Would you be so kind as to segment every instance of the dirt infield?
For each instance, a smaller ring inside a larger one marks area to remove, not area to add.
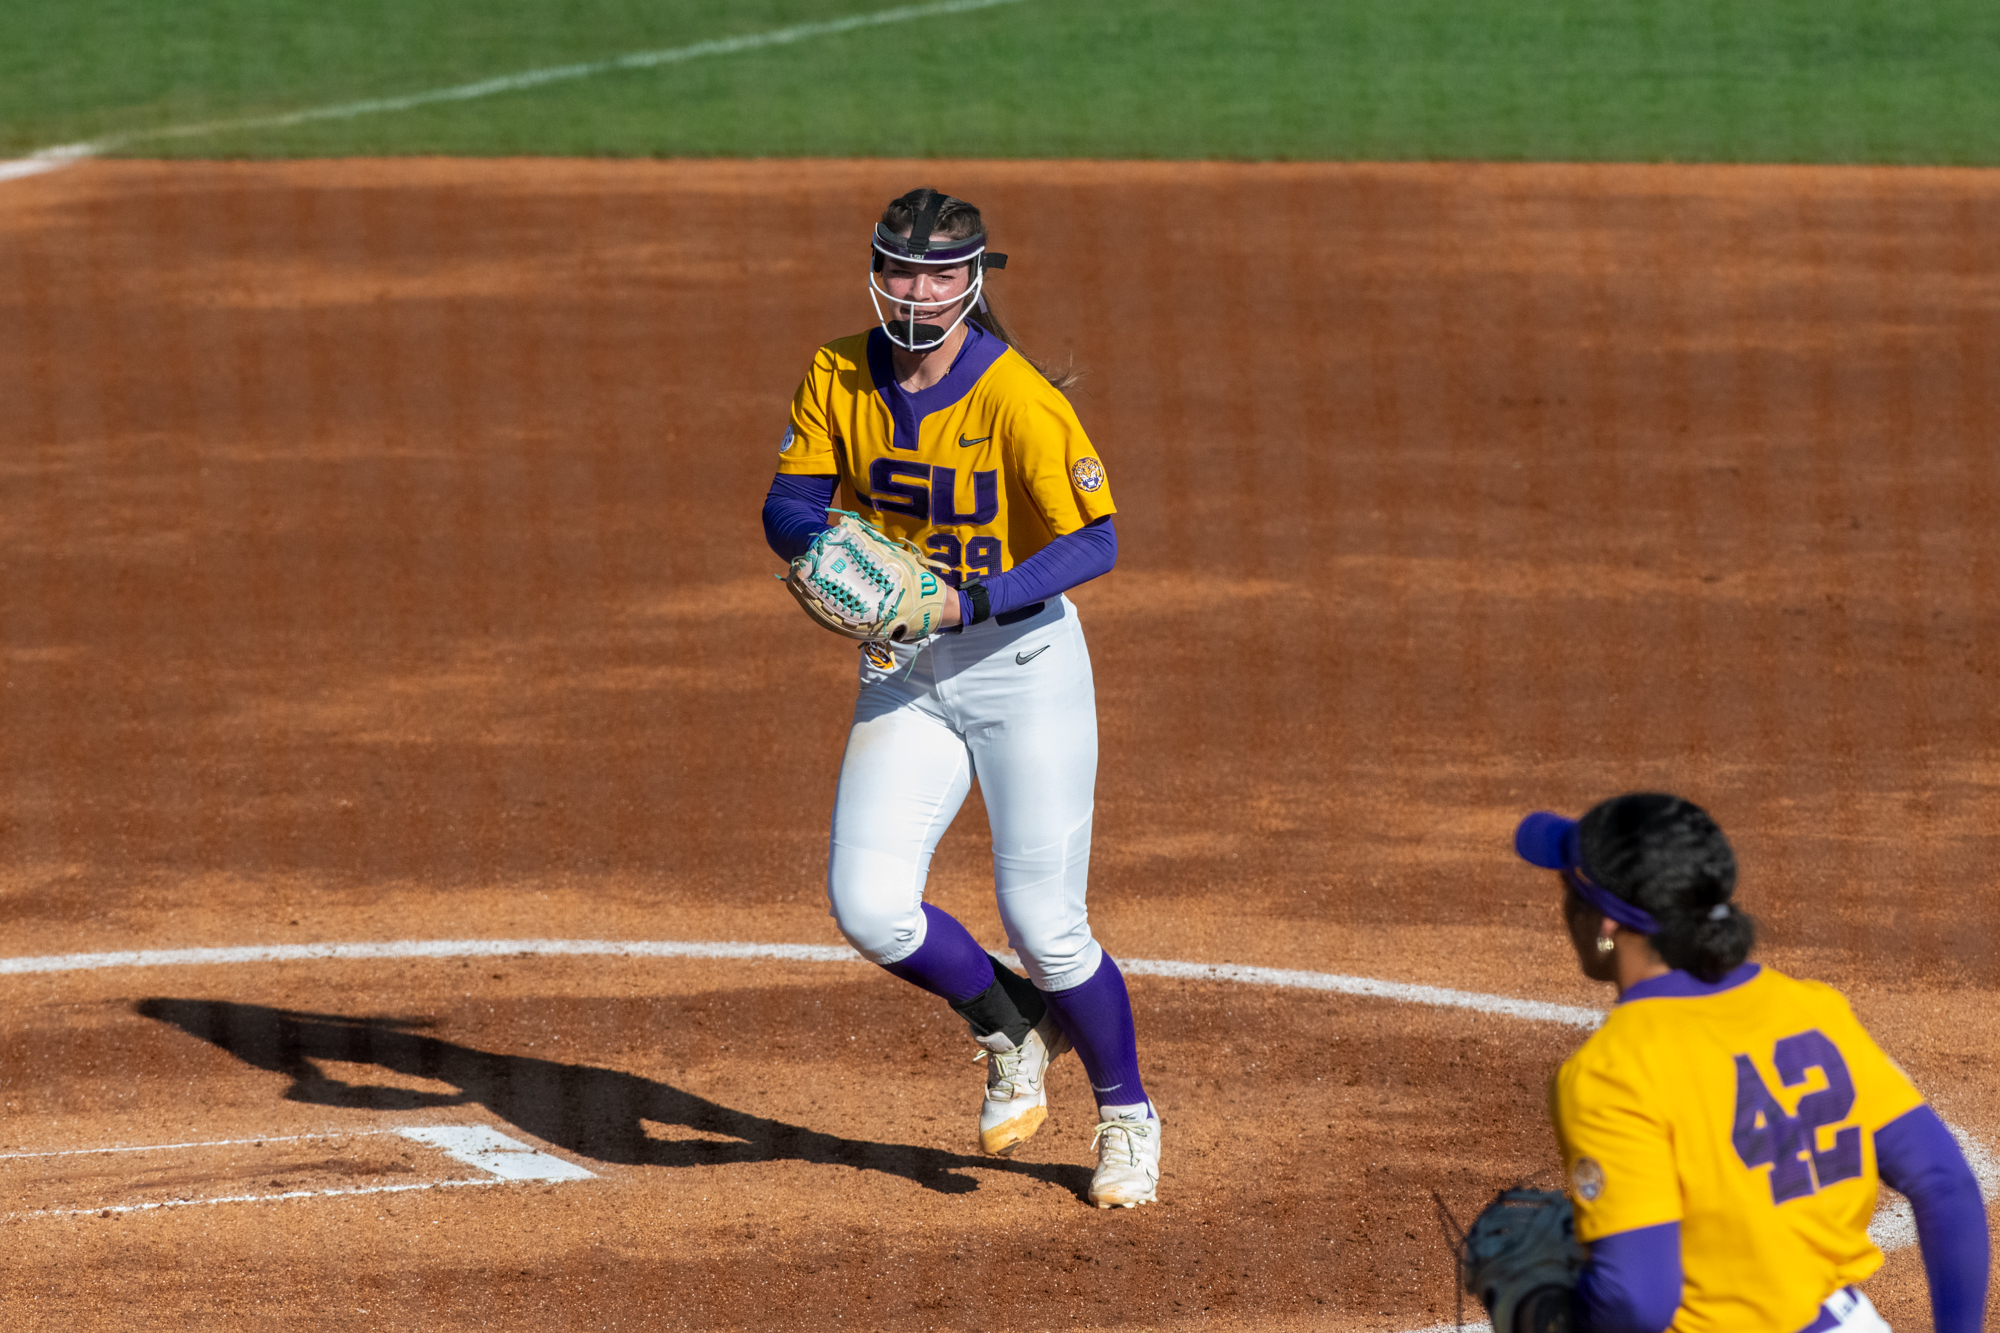
[[[815,343],[863,325],[865,229],[883,197],[928,182],[980,201],[1012,260],[993,293],[1034,354],[1087,369],[1073,395],[1122,505],[1120,568],[1076,594],[1096,664],[1103,742],[1092,893],[1097,934],[1117,956],[1304,969],[1599,1006],[1565,952],[1548,884],[1508,855],[1517,816],[1659,785],[1709,805],[1736,841],[1768,962],[1837,983],[1950,1121],[2000,1151],[2000,276],[2000,172],[1652,167],[359,161],[279,164],[97,163],[0,187],[0,954],[462,938],[838,942],[821,892],[826,825],[853,684],[852,648],[814,631],[774,582],[757,520],[791,392]],[[1012,1164],[976,1157],[973,1048],[943,1008],[858,962],[506,957],[128,967],[0,976],[0,1308],[13,1328],[1413,1329],[1453,1318],[1433,1188],[1457,1210],[1552,1163],[1541,1086],[1579,1031],[1465,1010],[1191,979],[1134,978],[1143,1068],[1168,1117],[1161,1206],[1110,1215],[1083,1206],[1091,1108],[1074,1062],[1056,1072],[1054,1121]],[[976,796],[933,865],[932,897],[999,947]],[[500,1180],[396,1129],[486,1125],[592,1177]],[[1869,1290],[1899,1329],[1928,1326],[1920,1265],[1903,1249]],[[125,1157],[81,1149],[205,1144]]]

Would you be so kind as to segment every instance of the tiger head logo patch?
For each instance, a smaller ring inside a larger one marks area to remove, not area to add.
[[[1571,1170],[1570,1181],[1574,1195],[1586,1203],[1594,1202],[1602,1193],[1605,1185],[1605,1176],[1602,1168],[1593,1158],[1580,1157]]]
[[[896,661],[892,650],[884,643],[870,641],[861,644],[861,652],[868,665],[876,670],[891,671],[896,669]]]
[[[1106,476],[1103,466],[1095,457],[1086,456],[1073,463],[1070,470],[1073,482],[1077,489],[1086,492],[1095,492],[1105,484]]]

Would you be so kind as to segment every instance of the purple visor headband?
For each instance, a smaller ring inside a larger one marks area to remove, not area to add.
[[[1587,902],[1611,920],[1642,934],[1653,935],[1659,933],[1660,925],[1648,912],[1618,897],[1594,881],[1581,862],[1580,822],[1547,812],[1535,812],[1522,820],[1515,834],[1516,853],[1531,864],[1562,873],[1566,882]]]
[[[985,255],[986,238],[982,232],[963,239],[949,239],[918,244],[889,230],[886,226],[877,223],[872,248],[884,256],[910,262],[944,266],[966,263]],[[1000,268],[1005,266],[1005,255],[986,255],[982,267]]]

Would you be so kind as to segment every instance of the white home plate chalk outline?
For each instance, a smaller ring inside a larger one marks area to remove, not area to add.
[[[1016,3],[1021,0],[941,0],[937,3],[908,6],[795,25],[736,37],[712,39],[674,48],[630,53],[601,60],[524,71],[463,84],[397,96],[367,99],[294,111],[114,133],[92,141],[44,148],[17,160],[0,160],[0,182],[59,170],[86,159],[148,142],[205,136],[230,131],[270,129],[408,110],[429,105],[465,101],[610,73],[651,69],[698,59],[786,45],[884,25],[955,15]]]
[[[414,1192],[434,1189],[485,1186],[532,1181],[566,1183],[598,1178],[593,1172],[503,1134],[489,1125],[406,1126],[383,1129],[313,1133],[147,1145],[123,1145],[55,1150],[0,1153],[0,1161],[119,1153],[160,1152],[257,1144],[371,1137],[394,1135],[436,1148],[452,1159],[487,1173],[484,1177],[384,1185],[286,1191],[192,1199],[173,1199],[134,1204],[102,1204],[91,1207],[35,1210],[5,1214],[6,1219],[135,1213],[173,1208],[238,1203]]]
[[[454,1159],[509,1181],[577,1181],[597,1178],[593,1172],[534,1149],[484,1124],[425,1127],[406,1127],[396,1131],[401,1137],[435,1146]]]

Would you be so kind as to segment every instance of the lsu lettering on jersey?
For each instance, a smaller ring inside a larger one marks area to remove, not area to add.
[[[1809,1324],[1831,1292],[1869,1277],[1883,1261],[1866,1232],[1879,1194],[1874,1132],[1923,1103],[1918,1090],[1861,1026],[1844,997],[1829,987],[1746,964],[1714,990],[1674,974],[1614,1008],[1602,1027],[1562,1066],[1551,1087],[1552,1108],[1581,1240],[1678,1221],[1684,1274],[1683,1302],[1671,1327],[1679,1333],[1784,1333]]]
[[[894,381],[889,340],[877,329],[821,346],[793,401],[779,466],[781,474],[839,476],[842,505],[923,548],[954,584],[1011,569],[1056,538],[1115,512],[1104,468],[1069,403],[1024,357],[985,330],[973,326],[949,374],[930,388],[907,394]]]

